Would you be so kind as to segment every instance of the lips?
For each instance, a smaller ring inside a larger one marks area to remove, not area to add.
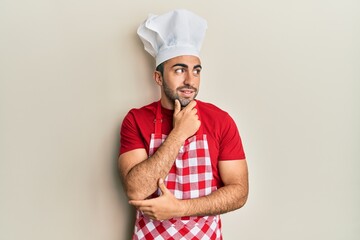
[[[193,89],[185,88],[181,88],[183,89],[179,89],[179,90],[182,96],[183,95],[185,97],[192,97],[193,95],[196,91]]]
[[[193,90],[181,90],[181,92],[186,94],[190,94],[194,92]]]

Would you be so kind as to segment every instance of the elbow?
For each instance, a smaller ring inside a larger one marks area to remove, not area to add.
[[[150,195],[149,192],[149,187],[144,184],[143,182],[139,182],[133,179],[126,177],[125,176],[122,180],[124,190],[129,200],[144,200]]]
[[[126,194],[129,200],[143,200],[147,198],[147,196],[146,196],[140,192],[141,191],[135,189],[128,186],[126,188]]]
[[[142,196],[134,191],[131,191],[127,190],[126,193],[129,200],[144,200],[144,198],[142,198]]]
[[[143,196],[145,195],[141,193],[141,189],[135,184],[133,183],[135,182],[128,179],[126,178],[128,177],[122,177],[122,185],[125,193],[129,200],[143,200],[148,196]]]
[[[243,194],[239,197],[238,202],[238,209],[243,207],[247,202],[248,198],[248,188],[245,192],[245,194]]]
[[[239,188],[239,189],[235,202],[235,209],[239,209],[241,208],[247,203],[248,197],[249,192],[247,186],[245,189],[244,187],[240,185]]]
[[[248,198],[248,195],[241,197],[241,199],[239,199],[238,205],[238,209],[243,207],[246,203]]]

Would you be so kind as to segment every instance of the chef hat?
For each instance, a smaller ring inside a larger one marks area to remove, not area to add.
[[[204,38],[207,25],[206,20],[187,10],[179,9],[158,16],[151,14],[149,16],[138,28],[137,32],[144,45],[145,50],[155,58],[156,62],[156,66],[169,59],[183,55],[191,55],[199,57],[200,49]]]

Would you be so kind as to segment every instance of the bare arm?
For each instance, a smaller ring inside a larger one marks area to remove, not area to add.
[[[215,191],[211,194],[207,196],[195,199],[185,200],[184,201],[183,205],[185,205],[185,216],[191,216],[214,215],[220,214],[235,210],[242,207],[246,202],[248,194],[248,172],[247,167],[246,160],[237,160],[233,161],[219,161],[219,169],[221,177],[224,183],[224,186]]]
[[[176,135],[171,133],[168,137],[157,151],[149,159],[145,149],[138,149],[122,154],[119,158],[119,166],[122,177],[129,199],[144,199],[156,191],[157,187],[157,182],[159,178],[165,178],[172,166],[182,144],[182,141],[178,139]]]
[[[188,106],[181,110],[180,104],[177,100],[175,103],[174,120],[174,127],[164,142],[150,158],[144,149],[136,149],[120,155],[118,162],[120,171],[129,199],[136,199],[138,200],[146,198],[157,190],[157,183],[159,178],[165,178],[172,166],[178,154],[180,148],[186,139],[194,134],[198,129],[200,125],[200,121],[198,120],[197,111],[195,107],[196,102],[192,101]]]
[[[183,200],[176,199],[165,186],[162,181],[159,182],[159,186],[163,193],[163,195],[157,198],[141,201],[130,201],[129,203],[133,205],[153,219],[162,220],[175,217],[190,216],[194,216],[215,215],[235,210],[243,206],[246,202],[248,194],[248,173],[246,160],[235,160],[231,161],[219,161],[219,168],[220,174],[225,185],[209,195],[202,197],[193,199]]]

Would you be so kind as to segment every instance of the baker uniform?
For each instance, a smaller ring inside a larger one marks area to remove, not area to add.
[[[209,195],[224,185],[221,179],[218,165],[220,161],[237,160],[246,159],[239,133],[235,123],[228,113],[211,104],[195,100],[198,119],[201,123],[198,131],[183,142],[171,168],[164,179],[165,187],[178,199],[194,199]],[[150,15],[139,27],[137,32],[144,45],[145,50],[151,54],[155,59],[157,67],[168,60],[180,56],[188,55],[198,57],[200,49],[207,25],[204,19],[187,10],[180,9],[161,15]],[[160,100],[139,108],[130,110],[123,121],[121,129],[121,138],[120,155],[136,149],[145,149],[149,158],[155,153],[173,129],[173,119],[174,111],[163,107]],[[222,239],[220,216],[185,216],[163,220],[152,219],[141,211],[137,209],[133,239],[160,240]],[[149,199],[158,197],[161,193],[159,189],[146,197]],[[127,161],[133,161],[129,157]]]

